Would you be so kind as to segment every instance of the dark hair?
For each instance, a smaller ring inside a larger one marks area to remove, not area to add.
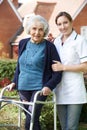
[[[56,16],[55,21],[56,25],[57,23],[57,21],[59,17],[63,16],[67,17],[70,22],[72,22],[72,18],[70,14],[64,11],[62,12],[58,12],[60,13]]]

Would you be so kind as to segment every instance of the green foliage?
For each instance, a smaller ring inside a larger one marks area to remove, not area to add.
[[[80,118],[80,122],[82,122],[87,123],[87,104],[84,104],[82,110]],[[85,83],[86,89],[87,92],[87,73],[85,73],[84,76]],[[86,129],[87,129],[87,128],[86,127]]]
[[[42,111],[40,118],[41,126],[42,130],[53,130],[54,128],[54,107],[53,103],[47,103],[43,106]],[[52,95],[50,95],[49,97],[48,95],[47,101],[52,101],[53,99],[52,100]],[[57,120],[57,127],[59,128],[60,127],[58,119]]]
[[[80,118],[80,122],[82,122],[87,123],[87,104],[84,104],[82,110]]]
[[[12,80],[13,78],[14,73],[16,66],[16,61],[14,60],[4,59],[6,60],[0,60],[0,83],[1,81],[3,86],[4,86],[4,82],[8,82]]]
[[[19,96],[18,97],[18,92],[15,90],[14,90],[10,92],[9,91],[5,91],[4,94],[4,96],[9,97],[13,99],[14,98],[18,98]],[[1,92],[1,88],[0,90]]]
[[[49,130],[47,129],[52,130],[53,128],[54,123],[53,118],[53,105],[49,104],[45,105],[44,104],[44,108],[43,106],[41,117],[40,115],[41,126],[43,130]]]

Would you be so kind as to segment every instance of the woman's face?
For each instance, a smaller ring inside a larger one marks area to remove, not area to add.
[[[30,32],[29,32],[31,36],[31,40],[36,43],[40,43],[44,38],[44,28],[43,24],[38,21],[34,21],[32,24],[31,29],[30,27]]]
[[[57,20],[57,25],[60,32],[64,35],[68,36],[72,31],[72,22],[65,16],[60,16]]]

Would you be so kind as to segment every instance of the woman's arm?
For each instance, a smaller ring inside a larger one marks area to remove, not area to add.
[[[79,72],[87,72],[87,62],[82,63],[77,65],[64,65],[61,63],[57,61],[54,61],[54,65],[53,63],[52,66],[53,71],[66,71]]]
[[[44,67],[45,65],[43,77],[43,82],[44,86],[46,86],[50,88],[52,90],[55,88],[58,83],[60,83],[62,76],[62,72],[60,71],[56,72],[55,73],[52,69],[53,60],[56,60],[61,62],[60,59],[60,58],[57,51],[55,46],[53,45],[55,44],[48,43],[47,46],[45,57],[45,63]]]

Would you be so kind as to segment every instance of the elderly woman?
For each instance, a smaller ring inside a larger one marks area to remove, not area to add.
[[[9,87],[9,90],[11,90],[16,87],[16,88],[19,92],[20,98],[22,101],[29,101],[27,102],[33,101],[35,93],[39,90],[43,91],[42,92],[42,93],[43,94],[38,96],[38,100],[43,101],[45,101],[47,97],[50,93],[56,86],[61,80],[61,71],[59,72],[53,72],[51,66],[54,60],[60,61],[60,59],[59,57],[56,49],[55,46],[45,39],[44,37],[47,36],[49,30],[49,26],[46,20],[41,16],[37,15],[33,15],[27,21],[24,28],[29,35],[31,36],[30,38],[22,39],[19,43],[19,55],[16,70],[13,81],[8,87]],[[34,125],[33,130],[41,130],[39,121],[39,117],[41,112],[42,106],[42,104],[37,104],[35,108]],[[26,114],[25,130],[29,130],[30,122],[31,118],[29,114]],[[29,110],[29,106],[25,106],[27,105],[23,106],[28,110]]]

